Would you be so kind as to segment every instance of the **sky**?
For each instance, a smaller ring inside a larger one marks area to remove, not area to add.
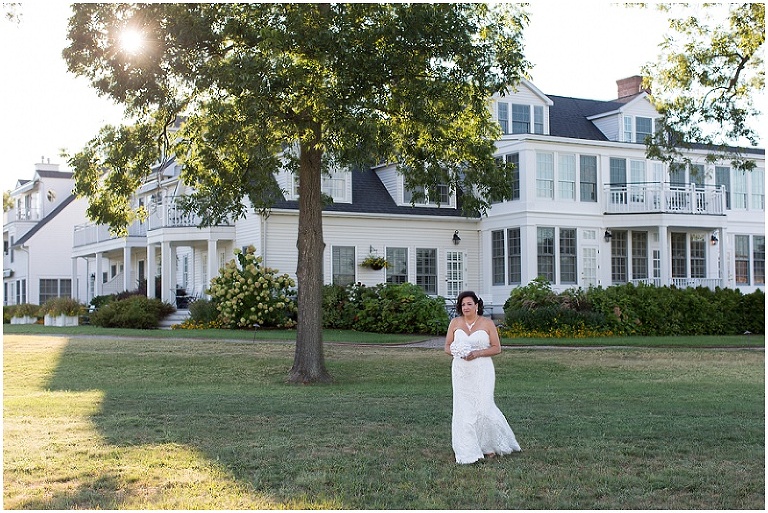
[[[32,178],[35,162],[60,163],[60,170],[69,170],[64,159],[60,157],[62,149],[75,154],[107,124],[119,124],[122,119],[122,109],[96,93],[85,78],[75,76],[67,71],[61,52],[67,46],[66,31],[70,10],[69,3],[45,1],[21,3],[21,21],[17,24],[0,18],[0,123],[0,187],[3,191],[15,188],[16,180]],[[639,74],[643,65],[654,60],[659,52],[658,46],[668,26],[665,16],[654,9],[629,8],[616,3],[589,1],[542,1],[533,1],[530,10],[530,23],[524,34],[526,58],[534,65],[530,72],[533,83],[545,94],[604,100],[614,99],[617,95],[616,80]]]

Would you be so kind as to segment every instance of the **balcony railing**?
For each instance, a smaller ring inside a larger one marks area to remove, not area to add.
[[[186,212],[176,205],[175,197],[164,197],[162,203],[149,206],[148,230],[164,228],[187,227],[196,227],[200,225],[202,220],[197,214]],[[225,226],[229,226],[233,223],[227,222],[220,224]]]
[[[690,185],[680,185],[665,183],[631,183],[616,185],[606,185],[603,190],[606,213],[677,213],[711,215],[721,215],[725,213],[725,190],[723,186],[688,184]]]
[[[75,226],[74,230],[73,247],[80,247],[120,238],[109,232],[109,226],[103,225],[86,224]],[[146,237],[147,229],[146,224],[137,221],[128,227],[128,237]]]

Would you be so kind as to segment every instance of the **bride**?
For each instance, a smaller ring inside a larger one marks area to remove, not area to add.
[[[486,457],[508,454],[521,450],[505,417],[494,402],[495,370],[491,357],[502,352],[497,329],[492,320],[483,316],[483,302],[472,291],[464,291],[458,297],[456,306],[459,316],[451,320],[446,337],[445,352],[453,356],[452,371],[453,401],[452,432],[452,444],[457,463],[464,464],[473,463]]]

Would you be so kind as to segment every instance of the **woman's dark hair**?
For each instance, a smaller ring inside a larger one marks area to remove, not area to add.
[[[483,300],[476,295],[473,291],[465,291],[460,293],[457,299],[456,304],[456,311],[459,316],[463,315],[461,308],[461,304],[464,298],[472,298],[477,305],[478,306],[477,311],[478,315],[483,315]]]

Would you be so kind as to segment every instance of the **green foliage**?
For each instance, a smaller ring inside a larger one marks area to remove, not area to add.
[[[719,288],[714,291],[703,287],[682,289],[629,284],[591,288],[586,291],[571,289],[555,295],[547,284],[535,280],[530,285],[513,290],[505,305],[505,327],[515,335],[530,333],[569,336],[579,333],[589,336],[624,335],[659,336],[702,335],[737,335],[747,332],[764,334],[764,319],[765,307],[764,294],[761,290],[745,295],[737,290]]]
[[[371,287],[351,285],[346,288],[334,285],[325,286],[323,298],[323,325],[327,328],[350,329],[367,332],[386,333],[413,333],[443,335],[447,330],[449,318],[444,306],[444,299],[431,297],[416,285],[406,283],[397,285],[381,284]]]
[[[395,162],[416,202],[442,184],[463,195],[461,207],[469,215],[486,211],[492,201],[512,196],[512,165],[498,164],[493,154],[500,129],[487,107],[488,98],[519,83],[530,67],[523,55],[522,34],[528,18],[521,4],[499,3],[216,3],[74,4],[68,28],[69,47],[62,52],[71,72],[89,78],[93,86],[126,107],[137,119],[133,127],[108,128],[68,161],[74,170],[76,194],[89,197],[89,217],[122,230],[145,212],[129,211],[134,192],[151,171],[153,162],[175,155],[182,166],[182,180],[193,189],[179,204],[199,216],[204,226],[244,217],[250,209],[266,212],[281,195],[273,174],[285,171],[295,173],[301,185],[297,244],[300,303],[308,314],[298,316],[296,358],[289,380],[304,383],[330,380],[324,368],[319,310],[322,300],[322,173],[332,169],[366,168],[382,162]],[[132,56],[120,49],[118,37],[103,37],[131,24],[142,30],[148,43],[144,52]],[[169,128],[180,115],[186,120],[172,138]],[[253,324],[245,312],[233,323]]]
[[[230,260],[220,271],[219,276],[212,279],[209,291],[211,298],[219,312],[219,321],[224,325],[233,328],[251,328],[257,324],[262,327],[276,327],[289,328],[295,325],[296,304],[293,299],[295,282],[288,274],[278,275],[278,270],[262,266],[262,258],[255,255],[255,247],[249,246],[244,253],[238,247],[234,251],[236,259]]]
[[[214,322],[218,319],[219,313],[215,303],[204,298],[203,298],[190,302],[189,307],[190,319],[195,322],[207,324]]]
[[[10,317],[16,316],[19,317],[33,317],[37,316],[40,311],[40,306],[35,304],[29,303],[21,303],[21,304],[5,306],[4,308],[4,313],[7,312]]]
[[[78,316],[86,312],[86,307],[75,298],[63,297],[57,297],[48,300],[40,306],[40,313],[43,315],[51,315],[56,316],[60,315],[71,316]]]
[[[765,72],[763,53],[765,34],[764,3],[728,4],[659,4],[659,8],[668,12],[671,32],[660,45],[662,50],[657,62],[643,68],[646,84],[651,90],[656,108],[663,116],[657,126],[659,130],[649,143],[649,157],[675,162],[686,161],[681,150],[693,143],[709,144],[713,151],[708,158],[712,160],[719,158],[733,160],[737,167],[752,167],[753,162],[727,150],[726,146],[736,144],[746,139],[754,146],[759,145],[759,133],[755,121],[760,112],[753,100],[764,90]]]
[[[155,329],[159,326],[160,320],[175,311],[173,305],[154,298],[138,295],[133,295],[121,300],[115,300],[104,305],[90,316],[90,323],[95,326],[114,328]]]

